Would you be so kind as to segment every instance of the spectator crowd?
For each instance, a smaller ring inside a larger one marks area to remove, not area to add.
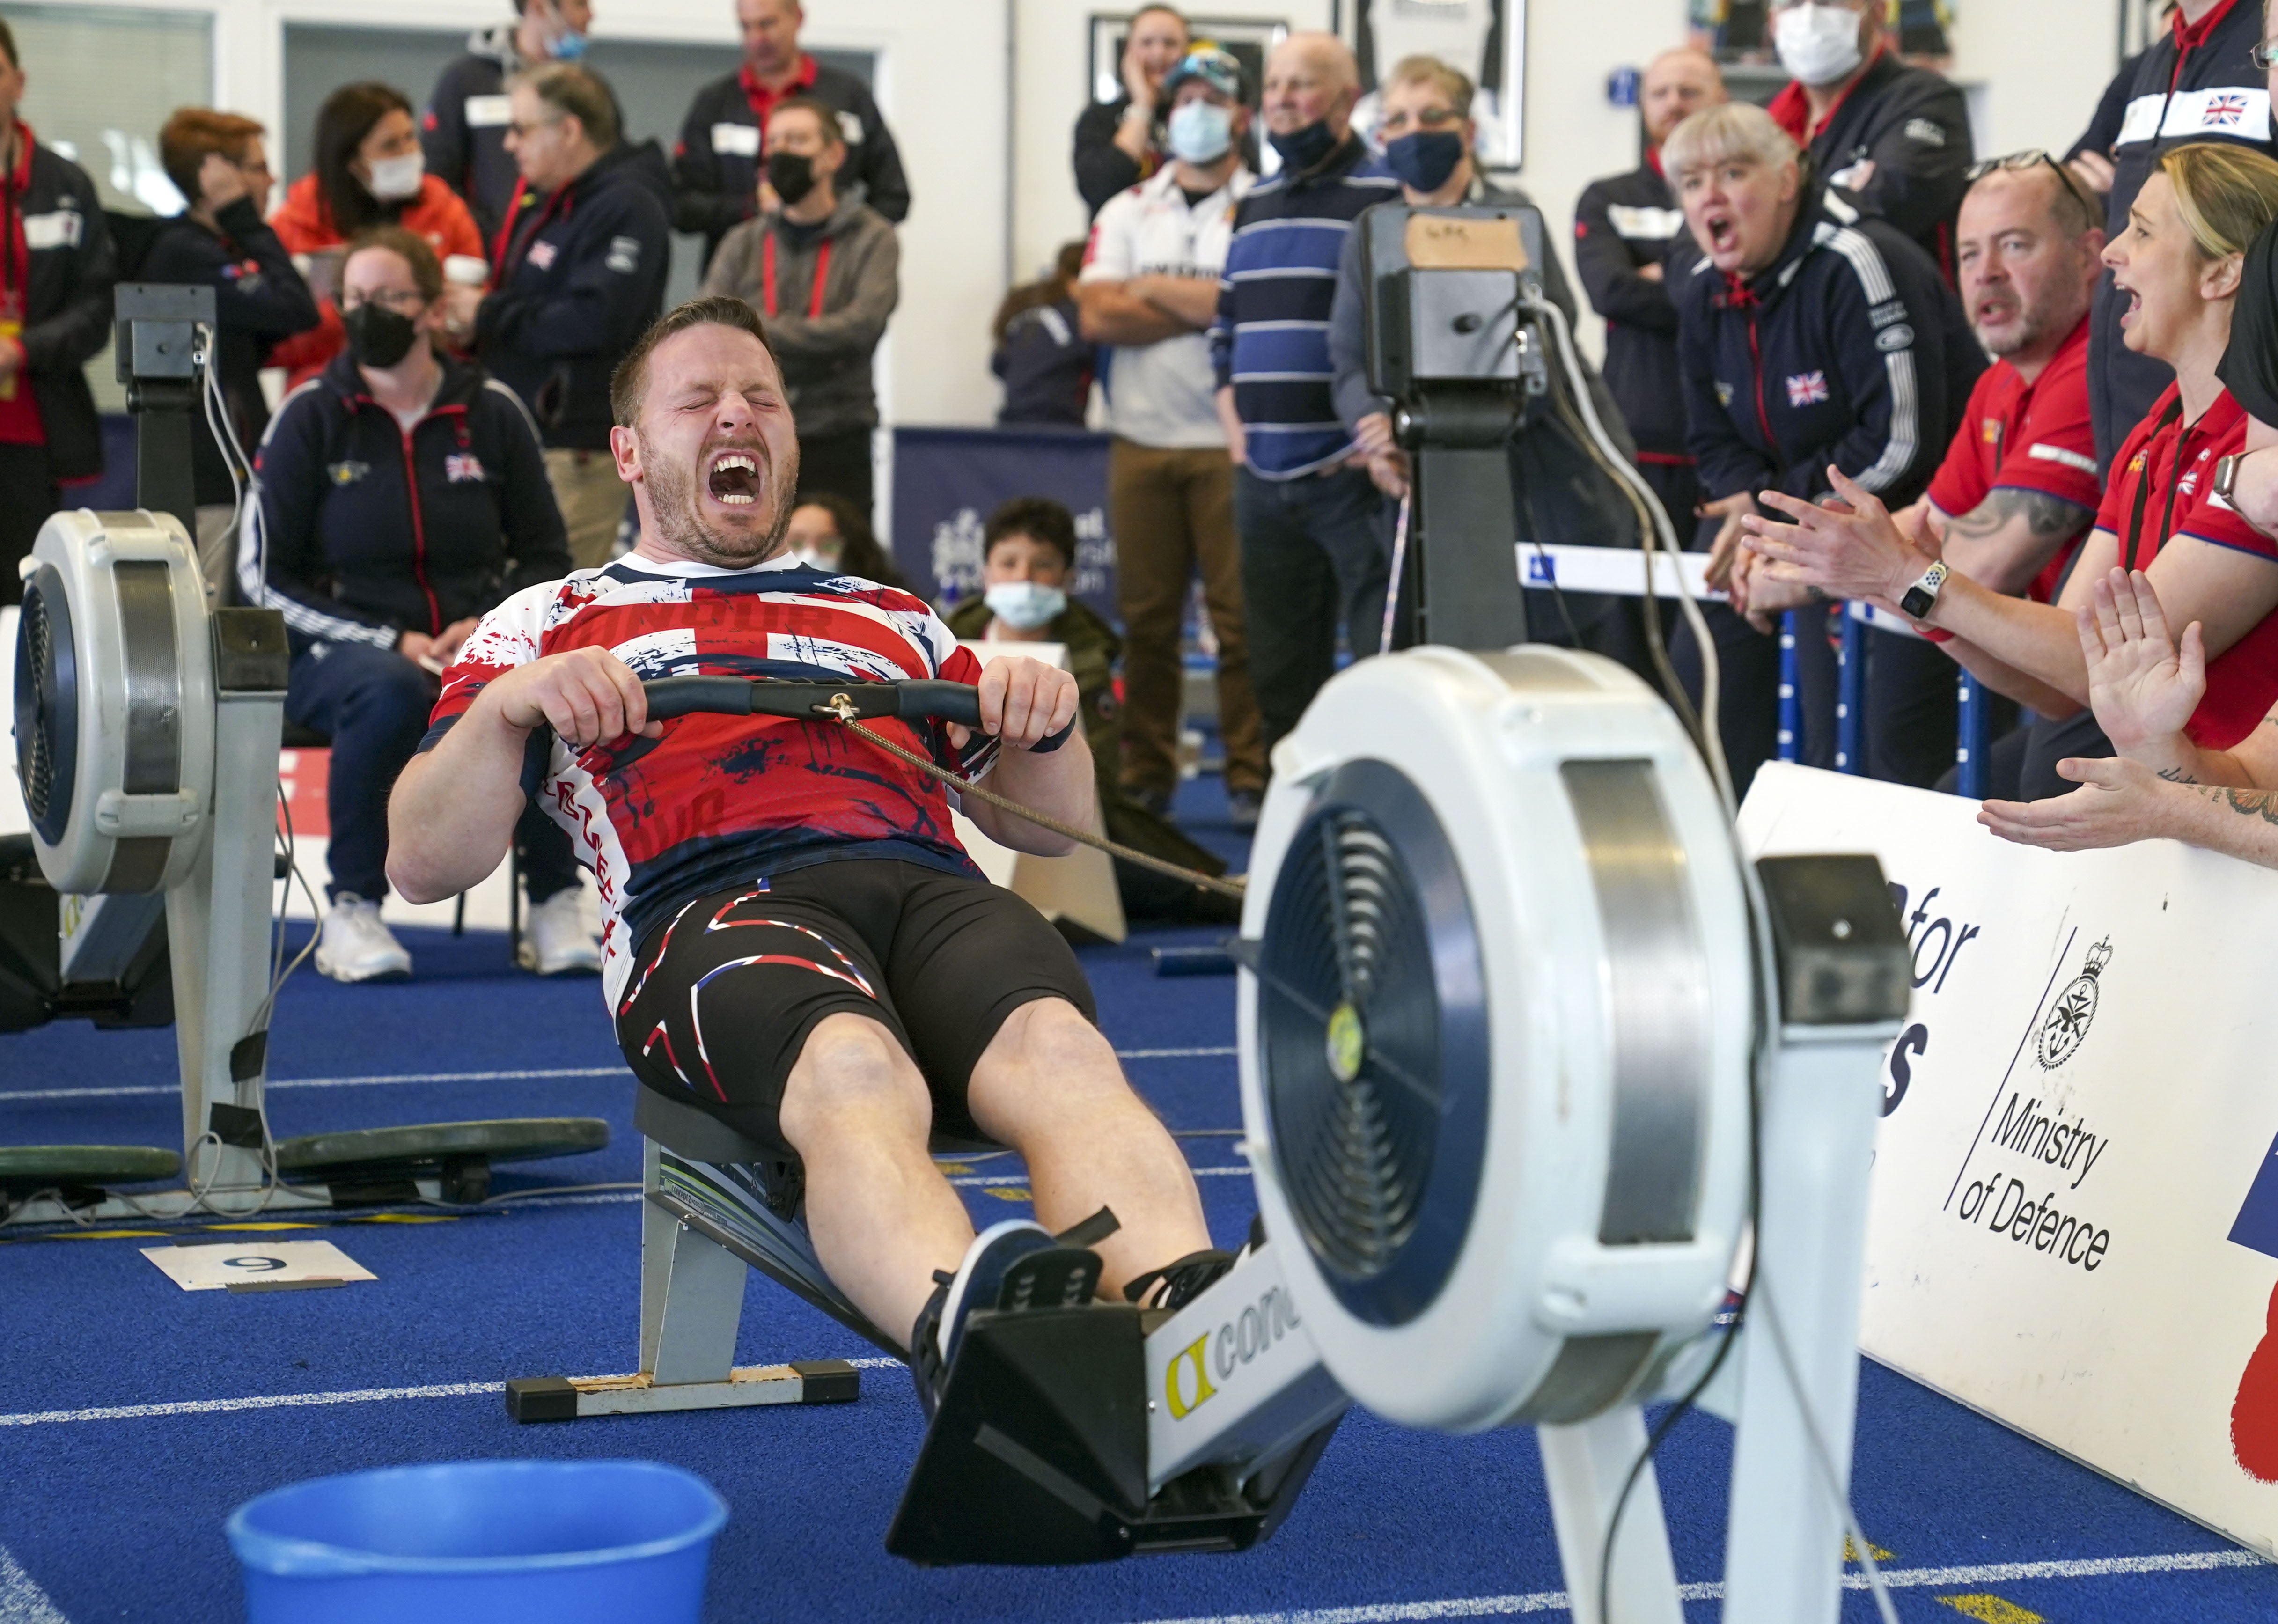
[[[1607,340],[1580,383],[1723,598],[1705,617],[1723,678],[1715,727],[1740,790],[1778,747],[1782,624],[1794,634],[1803,760],[1831,765],[1841,618],[1867,604],[1866,770],[1926,788],[1952,773],[1959,670],[1998,699],[1987,824],[2008,838],[2068,847],[2170,833],[2278,864],[2278,758],[2263,746],[2278,698],[2278,50],[2258,0],[2181,0],[2071,147],[1980,157],[1956,87],[1900,57],[1880,0],[1772,0],[1770,31],[1789,83],[1763,108],[1730,99],[1715,59],[1686,47],[1654,57],[1640,86],[1642,162],[1588,187],[1572,209],[1572,264]],[[287,717],[331,746],[332,880],[317,962],[343,981],[407,974],[410,957],[383,924],[389,786],[419,746],[440,676],[485,613],[521,586],[605,566],[624,546],[629,488],[612,438],[611,377],[662,311],[674,231],[701,237],[703,290],[750,306],[780,367],[799,458],[790,545],[814,567],[892,582],[873,523],[874,357],[897,309],[912,191],[895,135],[864,82],[803,50],[799,0],[735,0],[741,62],[695,92],[671,152],[630,136],[616,94],[585,64],[589,0],[519,0],[514,19],[476,34],[424,98],[375,81],[334,89],[273,214],[269,130],[226,110],[180,108],[158,132],[160,159],[187,207],[164,223],[105,218],[88,178],[18,119],[25,68],[0,24],[0,593],[66,487],[101,471],[101,433],[82,368],[107,340],[117,280],[203,282],[217,290],[218,417],[195,441],[198,544],[218,585],[284,614],[294,647]],[[1071,182],[1092,221],[1043,280],[1011,292],[992,323],[1005,425],[1105,425],[1119,626],[1073,598],[1074,525],[1057,502],[1016,498],[988,521],[982,594],[951,617],[963,637],[1061,644],[1079,682],[1110,832],[1193,867],[1214,862],[1172,823],[1191,646],[1210,651],[1230,816],[1254,823],[1272,754],[1338,665],[1413,638],[1412,600],[1393,563],[1418,471],[1367,369],[1360,218],[1373,208],[1541,207],[1479,165],[1472,79],[1437,57],[1361,67],[1332,34],[1288,33],[1252,73],[1168,5],[1128,19],[1115,96],[1076,121]],[[1705,652],[1666,607],[1566,595],[1533,635],[1609,655],[1700,707]],[[534,815],[517,831],[530,968],[547,974],[593,968],[566,836]],[[1521,500],[1535,540],[1636,545],[1629,509]],[[1556,430],[1510,448],[1521,491],[1563,482]],[[1554,253],[1543,291],[1572,318],[1579,309]]]

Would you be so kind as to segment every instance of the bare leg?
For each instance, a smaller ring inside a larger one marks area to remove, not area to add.
[[[1020,1151],[1028,1167],[1038,1222],[1056,1232],[1074,1226],[1105,1204],[1121,1222],[1120,1231],[1097,1247],[1104,1261],[1102,1293],[1117,1298],[1132,1277],[1212,1245],[1193,1175],[1174,1139],[1126,1082],[1109,1041],[1067,1001],[1053,997],[1023,1004],[1005,1021],[974,1069],[967,1100],[980,1127]]]
[[[961,1202],[933,1162],[928,1148],[933,1106],[922,1076],[886,1029],[868,1018],[844,1013],[830,1015],[813,1029],[787,1080],[779,1119],[784,1135],[806,1164],[807,1224],[819,1257],[831,1279],[878,1328],[904,1343],[933,1289],[932,1272],[957,1268],[975,1234]]]

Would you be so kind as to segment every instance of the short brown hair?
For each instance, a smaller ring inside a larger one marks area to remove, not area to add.
[[[4,51],[8,64],[11,67],[21,68],[21,60],[18,53],[11,29],[4,19],[0,19],[0,51]]]
[[[1074,517],[1067,507],[1056,500],[1039,496],[1013,498],[994,509],[984,525],[983,559],[999,540],[1020,534],[1059,550],[1071,571],[1076,565],[1077,541]]]
[[[1467,75],[1436,57],[1418,53],[1403,58],[1395,65],[1384,81],[1384,88],[1410,83],[1426,85],[1445,96],[1456,118],[1469,118],[1475,89],[1473,82]]]
[[[811,114],[817,122],[826,146],[845,145],[845,137],[837,111],[815,96],[802,95],[786,98],[776,103],[770,111],[770,119],[789,111],[803,111]]]
[[[699,326],[716,325],[749,333],[773,355],[758,313],[745,300],[729,295],[709,295],[691,300],[665,313],[649,326],[613,371],[609,394],[614,421],[618,426],[636,427],[646,393],[648,356],[659,344],[677,333]]]
[[[406,262],[421,298],[431,304],[441,297],[445,287],[442,267],[432,245],[420,234],[397,224],[371,226],[357,234],[348,243],[340,263],[343,273],[348,260],[366,249],[383,249],[395,254]]]
[[[249,142],[263,134],[265,127],[256,120],[239,115],[198,106],[177,108],[160,131],[158,139],[161,165],[166,175],[190,206],[201,201],[198,175],[207,155],[217,152],[235,163],[242,162]]]
[[[617,145],[621,125],[615,96],[606,83],[595,73],[557,61],[516,74],[509,82],[509,88],[526,87],[560,114],[577,117],[588,140],[598,149],[605,151]]]

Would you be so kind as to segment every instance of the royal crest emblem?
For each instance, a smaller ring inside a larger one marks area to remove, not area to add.
[[[2108,938],[2088,950],[2080,974],[2063,989],[2042,1023],[2036,1044],[2036,1057],[2043,1070],[2052,1070],[2065,1062],[2079,1049],[2098,1008],[2100,973],[2113,956]]]

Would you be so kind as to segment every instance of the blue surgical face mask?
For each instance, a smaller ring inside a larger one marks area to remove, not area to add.
[[[1459,131],[1425,131],[1403,135],[1387,142],[1384,149],[1385,163],[1403,183],[1418,193],[1433,193],[1444,185],[1465,156],[1464,137]]]
[[[1209,165],[1223,157],[1232,146],[1232,117],[1229,110],[1209,101],[1197,100],[1182,103],[1173,111],[1168,120],[1168,140],[1173,155],[1189,164]]]
[[[1030,631],[1044,625],[1066,611],[1066,595],[1063,590],[1027,580],[1003,582],[987,587],[983,600],[993,615],[1017,631]]]
[[[555,38],[552,47],[554,59],[562,62],[577,62],[586,53],[588,41],[585,34],[572,31],[566,31]]]

